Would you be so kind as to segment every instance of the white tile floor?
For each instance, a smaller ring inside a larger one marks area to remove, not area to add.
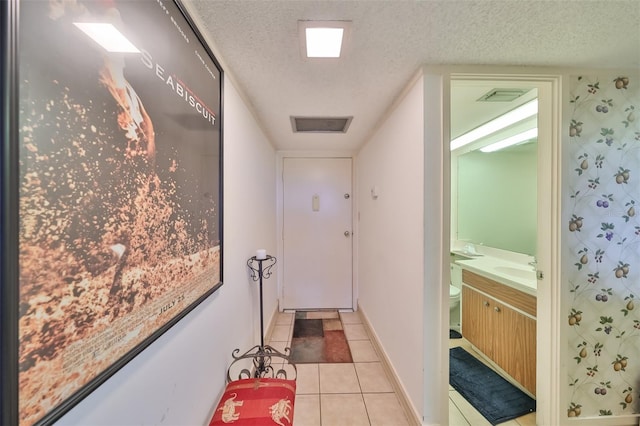
[[[338,364],[297,364],[297,386],[294,422],[296,426],[400,426],[409,425],[408,420],[376,353],[358,313],[340,313],[354,362]],[[290,345],[294,318],[294,313],[279,313],[269,345],[281,350]],[[316,316],[321,319],[323,313],[319,312]]]
[[[296,426],[400,426],[409,425],[408,418],[401,405],[385,372],[358,313],[340,313],[354,363],[332,364],[297,364],[297,386],[294,422]],[[457,392],[450,386],[449,393],[449,426],[490,426],[490,423]],[[280,351],[290,346],[294,319],[294,313],[279,313],[269,344]],[[501,424],[500,426],[536,426],[535,412]],[[460,345],[471,351],[470,347],[464,339],[453,339],[450,343],[452,347]],[[318,312],[315,317],[322,318],[323,312]]]

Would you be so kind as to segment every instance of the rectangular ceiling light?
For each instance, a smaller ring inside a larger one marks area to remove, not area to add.
[[[536,115],[538,111],[538,100],[535,99],[507,113],[478,127],[451,141],[450,148],[452,151],[505,128],[532,116]]]
[[[338,58],[343,55],[348,37],[351,21],[298,21],[301,54],[305,58]]]
[[[73,24],[95,41],[106,50],[113,53],[139,53],[140,51],[117,29],[112,24],[106,23],[75,23]]]
[[[324,58],[336,58],[340,57],[344,30],[343,28],[306,28],[306,45],[307,57]]]
[[[496,151],[515,145],[528,141],[532,139],[537,138],[538,132],[538,128],[534,128],[507,138],[498,142],[494,143],[480,149],[481,152],[487,153]]]

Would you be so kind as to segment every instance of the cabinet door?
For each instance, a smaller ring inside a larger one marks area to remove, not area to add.
[[[495,303],[493,312],[494,340],[494,354],[493,361],[530,392],[535,395],[536,387],[536,321],[500,303]]]
[[[462,292],[462,333],[465,338],[481,351],[491,358],[493,355],[493,344],[491,307],[493,303],[493,300],[481,294],[465,285],[463,285]]]

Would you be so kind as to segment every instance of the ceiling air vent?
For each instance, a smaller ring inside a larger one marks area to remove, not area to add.
[[[518,98],[531,90],[529,89],[507,88],[494,88],[478,99],[477,101],[482,102],[510,102]]]
[[[291,120],[293,132],[322,133],[346,133],[347,130],[353,118],[352,116],[348,117],[299,117],[291,116]]]

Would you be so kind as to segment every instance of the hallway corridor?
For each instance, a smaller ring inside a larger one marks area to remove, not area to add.
[[[294,422],[296,426],[398,426],[410,425],[409,419],[402,407],[358,313],[342,312],[340,316],[354,363],[343,363],[297,364],[297,387]],[[449,426],[490,426],[489,422],[453,389],[449,387]],[[281,351],[291,346],[295,314],[291,312],[278,313],[277,321],[268,344]],[[535,426],[535,413],[527,415],[501,424],[500,426]],[[332,312],[317,311],[307,313],[307,318],[321,319],[328,315],[336,315]],[[468,343],[463,339],[450,340],[452,346],[460,345],[468,347]]]
[[[410,424],[376,353],[358,313],[339,313],[354,363],[345,363],[297,364],[297,387],[294,422],[295,426],[357,426],[361,425],[402,426]],[[275,348],[282,351],[291,345],[294,321],[294,312],[279,313],[269,344]],[[307,318],[323,319],[323,315],[332,315],[333,312],[307,312]]]

